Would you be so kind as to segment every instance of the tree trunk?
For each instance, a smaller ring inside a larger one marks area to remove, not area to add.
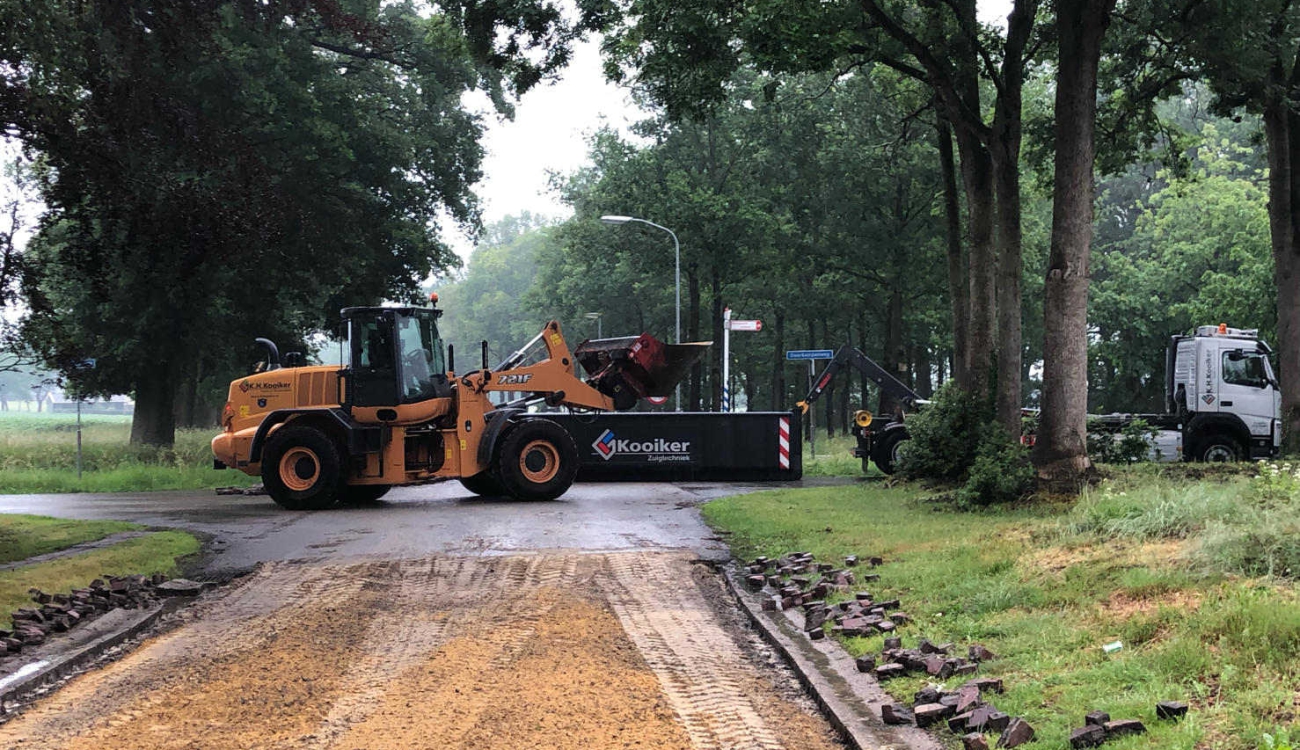
[[[886,336],[883,366],[885,370],[905,384],[910,382],[906,350],[903,333],[903,298],[901,289],[896,287],[890,291],[887,312]],[[891,395],[882,390],[880,397],[879,410],[882,415],[898,413],[901,409],[901,404]]]
[[[915,347],[915,368],[914,373],[915,384],[914,388],[921,397],[929,399],[933,394],[933,388],[931,352],[927,345],[921,344]]]
[[[689,263],[687,272],[689,305],[688,316],[688,340],[692,342],[700,342],[701,318],[701,292],[698,274],[695,263]],[[688,394],[686,411],[697,412],[701,410],[701,402],[703,371],[703,363],[698,361],[692,366]],[[715,340],[711,348],[715,349],[721,346],[721,340]]]
[[[1269,213],[1272,250],[1275,266],[1274,274],[1277,291],[1277,360],[1282,400],[1282,422],[1283,452],[1291,454],[1300,450],[1300,243],[1297,204],[1300,198],[1295,184],[1300,177],[1296,162],[1300,159],[1296,142],[1300,137],[1295,116],[1289,113],[1286,101],[1280,99],[1265,106],[1264,119],[1268,151],[1269,175]],[[1281,71],[1274,71],[1271,77],[1282,79]]]
[[[996,286],[997,256],[993,234],[995,205],[992,163],[987,149],[974,134],[963,134],[963,128],[957,128],[957,140],[964,188],[968,209],[969,259],[969,293],[968,297],[969,319],[967,334],[968,364],[968,378],[971,391],[983,397],[991,396],[993,356],[995,350],[996,312]]]
[[[785,320],[784,313],[779,310],[774,313],[774,331],[775,335],[773,361],[771,407],[772,411],[784,411],[789,408],[785,401],[785,362],[784,357],[785,345],[784,341],[785,333]]]
[[[1059,484],[1077,484],[1091,467],[1086,448],[1087,373],[1087,305],[1090,245],[1092,236],[1097,76],[1101,44],[1115,0],[1059,0],[1057,4],[1059,43],[1055,112],[1055,164],[1052,237],[1045,287],[1044,361],[1041,416],[1034,457],[1040,479]]]
[[[1014,135],[1005,134],[992,151],[996,185],[999,246],[997,289],[997,377],[995,401],[997,420],[1012,438],[1020,437],[1022,335],[1021,300],[1022,248],[1019,173],[1020,134],[1018,121],[1014,127]]]
[[[989,140],[997,205],[998,246],[997,291],[998,340],[997,345],[997,381],[995,391],[995,408],[997,420],[1012,438],[1019,438],[1021,431],[1021,362],[1023,357],[1022,308],[1021,302],[1022,248],[1020,165],[1022,126],[1022,96],[1026,47],[1035,21],[1038,0],[1014,0],[1008,23],[1001,73],[1001,84],[998,88]]]
[[[968,375],[969,352],[967,346],[969,319],[969,294],[968,261],[961,234],[961,222],[958,190],[950,126],[940,114],[937,119],[938,142],[943,188],[946,234],[948,286],[951,306],[953,347],[953,378],[961,389],[969,386]]]
[[[151,373],[137,384],[130,440],[131,445],[150,445],[170,447],[174,444],[175,434],[175,416],[174,412],[175,382],[170,373],[164,368]]]

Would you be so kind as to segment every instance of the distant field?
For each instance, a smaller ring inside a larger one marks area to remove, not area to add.
[[[97,492],[196,489],[251,484],[254,480],[239,472],[212,470],[209,444],[216,428],[178,430],[173,449],[129,446],[131,417],[125,416],[91,415],[82,417],[83,477],[78,481],[76,474],[76,415],[14,411],[0,412],[0,494],[51,492]]]

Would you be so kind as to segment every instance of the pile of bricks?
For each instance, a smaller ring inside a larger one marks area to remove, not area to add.
[[[998,733],[996,747],[1010,749],[1032,742],[1036,731],[1025,719],[1001,712],[988,700],[991,694],[1003,692],[1002,679],[975,676],[981,664],[997,657],[981,643],[968,646],[965,657],[954,654],[954,643],[935,643],[920,637],[916,648],[903,648],[902,638],[892,634],[900,627],[912,623],[897,599],[881,600],[868,591],[855,591],[850,599],[829,605],[826,600],[833,593],[847,595],[860,580],[852,569],[861,561],[855,554],[844,558],[843,567],[818,562],[810,552],[791,552],[777,559],[759,557],[746,564],[746,586],[762,595],[762,609],[769,611],[803,609],[805,634],[814,641],[824,638],[828,621],[833,634],[852,636],[886,635],[881,653],[858,656],[855,666],[882,681],[910,674],[923,674],[940,681],[963,676],[972,677],[953,691],[931,684],[916,693],[911,708],[902,704],[887,704],[882,707],[882,718],[886,724],[929,727],[942,722],[962,739],[964,750],[988,750],[987,733]],[[1072,748],[1097,747],[1110,738],[1146,732],[1145,726],[1136,719],[1112,721],[1107,713],[1095,711],[1085,716],[1085,726],[1073,731],[1070,738]],[[1157,705],[1157,717],[1176,720],[1187,712],[1187,704],[1169,701]],[[879,581],[879,574],[861,575],[861,583]],[[868,557],[867,561],[873,568],[884,564],[880,557]]]
[[[989,700],[989,695],[1003,692],[1003,680],[991,677],[974,677],[951,691],[936,685],[928,685],[915,693],[911,709],[899,703],[882,706],[882,719],[888,724],[912,724],[924,728],[945,722],[948,728],[961,737],[965,750],[987,750],[988,742],[984,734],[990,732],[999,733],[997,748],[1014,748],[1034,740],[1034,728],[1025,720],[999,711]],[[972,675],[978,670],[980,663],[996,657],[980,644],[969,646],[966,657],[952,656],[953,643],[934,644],[923,637],[915,649],[902,648],[901,638],[887,638],[881,656],[882,665],[877,666],[877,658],[870,654],[859,657],[856,661],[859,671],[874,673],[882,681],[917,671],[944,681],[955,675]]]
[[[87,622],[112,609],[135,609],[152,604],[161,593],[155,589],[169,580],[165,576],[156,575],[151,578],[141,575],[97,578],[86,588],[75,589],[69,593],[51,594],[35,589],[29,591],[38,607],[18,609],[12,616],[12,629],[6,630],[0,629],[0,653],[19,653],[24,647],[42,644],[52,633],[65,632],[83,622]]]

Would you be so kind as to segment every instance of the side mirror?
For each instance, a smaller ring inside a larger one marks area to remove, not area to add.
[[[1244,351],[1240,349],[1228,351],[1228,357],[1229,361],[1236,362],[1243,361],[1246,357]]]

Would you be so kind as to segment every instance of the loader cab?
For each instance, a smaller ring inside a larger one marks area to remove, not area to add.
[[[450,395],[443,343],[438,333],[437,320],[442,311],[430,308],[347,308],[341,312],[347,336],[348,367],[349,371],[347,401],[350,406],[376,407],[415,403]]]

